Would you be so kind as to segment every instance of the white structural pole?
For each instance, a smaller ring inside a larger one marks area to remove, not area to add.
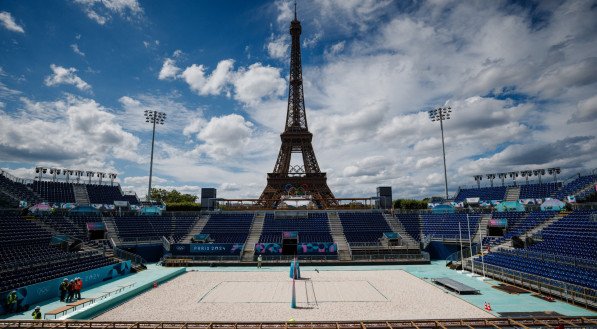
[[[461,260],[461,267],[460,273],[464,273],[465,272],[464,267],[464,261],[463,246],[462,241],[461,226],[460,221],[458,221],[459,231],[460,252]]]
[[[482,272],[483,276],[478,279],[482,280],[482,281],[487,279],[485,273],[484,255],[483,244],[482,242],[483,238],[481,228],[481,220],[479,220],[479,236],[480,248],[482,264]]]
[[[470,228],[470,222],[469,215],[468,213],[466,214],[468,230],[469,240],[469,245],[471,257],[471,272],[470,276],[476,276],[474,270],[474,261],[473,257],[472,240]]]

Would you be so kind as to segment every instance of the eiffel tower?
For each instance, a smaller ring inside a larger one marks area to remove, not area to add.
[[[259,203],[263,206],[269,208],[276,208],[284,196],[291,195],[310,195],[314,203],[320,208],[327,208],[338,204],[327,183],[326,173],[321,172],[313,149],[312,142],[313,135],[309,132],[308,128],[304,102],[300,43],[301,25],[297,18],[295,5],[294,19],[290,25],[290,32],[292,39],[288,103],[285,129],[281,136],[282,143],[273,172],[268,173],[267,185],[260,197]],[[303,165],[291,165],[291,158],[293,153],[302,154]]]

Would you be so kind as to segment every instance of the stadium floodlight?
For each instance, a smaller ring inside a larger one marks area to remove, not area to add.
[[[554,176],[554,182],[557,182],[557,175],[560,174],[561,170],[559,167],[554,167],[556,168],[549,168],[547,169],[548,173],[549,174]]]
[[[517,172],[509,172],[508,175],[513,181],[515,187],[516,185],[516,179],[519,175],[519,173]]]
[[[496,175],[494,174],[487,174],[486,176],[490,181],[490,186],[493,187],[493,181],[496,177]]]
[[[542,181],[541,176],[545,175],[545,169],[535,169],[537,170],[533,170],[533,174],[536,176],[538,176],[539,180],[539,184],[542,184]]]
[[[475,175],[474,178],[477,183],[478,187],[479,189],[480,187],[480,181],[482,180],[483,176],[481,175]]]
[[[113,186],[114,181],[117,176],[117,174],[115,173],[109,173],[108,175],[111,181],[111,186]]]
[[[498,173],[497,176],[498,174],[498,178],[500,178],[502,182],[502,186],[506,186],[505,185],[504,181],[507,176],[507,173]]]
[[[524,179],[525,177],[526,183],[528,186],[528,180],[531,175],[532,175],[532,171],[526,170],[522,170],[521,172],[520,170],[520,174]]]
[[[146,119],[146,123],[150,123],[153,125],[151,150],[150,165],[149,182],[148,186],[147,201],[151,203],[151,195],[150,197],[152,178],[153,156],[154,152],[154,148],[155,134],[156,124],[160,124],[163,125],[166,118],[166,113],[161,112],[153,110],[145,110],[144,115]]]
[[[430,110],[428,111],[430,120],[433,122],[439,121],[440,125],[442,140],[443,161],[444,167],[445,187],[445,191],[446,201],[448,198],[448,188],[447,175],[446,160],[445,149],[444,138],[443,121],[450,119],[451,111],[451,107],[439,107],[436,109]]]
[[[88,183],[91,184],[91,178],[94,176],[95,172],[91,171],[86,171],[86,175],[89,179],[88,178]]]
[[[96,175],[99,179],[99,185],[103,184],[102,183],[102,179],[106,177],[106,173],[101,172],[97,172]]]
[[[55,182],[57,177],[57,174],[58,176],[61,172],[60,169],[54,168],[50,168],[49,171],[51,175],[52,173],[52,178],[53,182]]]

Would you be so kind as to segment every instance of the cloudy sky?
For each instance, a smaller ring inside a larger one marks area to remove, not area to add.
[[[454,194],[459,185],[474,184],[473,174],[560,166],[565,177],[597,167],[597,1],[548,1],[524,2],[436,0],[432,1],[298,0],[298,11],[302,26],[302,51],[307,117],[320,167],[328,173],[328,183],[336,196],[373,196],[377,185],[392,185],[395,197],[421,197],[444,194],[440,127],[428,119],[427,110],[438,106],[451,105],[454,114],[445,126],[449,190]],[[35,165],[119,173],[121,186],[144,195],[149,169],[151,126],[144,121],[144,109],[167,112],[167,122],[157,130],[153,185],[195,193],[202,187],[216,187],[221,197],[258,197],[266,183],[266,174],[274,168],[286,111],[292,2],[285,1],[261,2],[256,1],[6,0],[0,1],[0,166],[22,177],[32,177]]]

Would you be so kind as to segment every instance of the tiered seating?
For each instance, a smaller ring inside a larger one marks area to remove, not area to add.
[[[139,205],[141,204],[140,201],[136,195],[122,195],[121,199],[120,200],[124,201],[128,201],[130,205]]]
[[[333,242],[333,239],[330,233],[327,214],[323,213],[309,213],[307,218],[287,219],[275,219],[274,213],[267,213],[265,219],[262,234],[259,241],[261,243],[282,243],[281,233],[285,231],[296,231],[299,235],[299,242],[304,243],[329,242]]]
[[[74,224],[72,221],[65,217],[61,216],[40,216],[39,219],[47,225],[53,228],[62,234],[65,234],[69,236],[78,238],[83,239],[86,237],[86,229],[82,230],[79,226]]]
[[[597,184],[597,175],[589,175],[585,176],[581,176],[577,178],[565,185],[556,192],[554,196],[558,199],[562,199],[569,195],[573,195],[581,189],[587,187],[588,185],[592,185]]]
[[[468,198],[472,198],[479,197],[481,201],[502,200],[504,199],[506,191],[506,187],[502,186],[496,187],[471,188],[467,189],[460,189],[458,194],[456,198],[455,197],[455,202],[461,202]]]
[[[15,246],[26,245],[34,243],[47,244],[51,238],[51,234],[35,223],[31,221],[23,219],[19,217],[0,217],[0,246]]]
[[[87,223],[90,222],[102,222],[102,219],[100,215],[69,215],[68,219],[81,231],[83,232],[85,239],[87,236]],[[78,238],[84,238],[79,236],[78,236]]]
[[[409,233],[416,241],[421,241],[420,232],[421,226],[420,228],[421,223],[420,221],[419,214],[396,214],[397,219],[403,226],[407,233]]]
[[[58,182],[44,181],[34,181],[31,187],[32,190],[40,195],[42,199],[48,202],[53,203],[75,203],[75,198],[73,188],[71,183]]]
[[[529,213],[525,212],[495,212],[492,214],[492,218],[497,219],[507,219],[507,224],[506,231],[503,237],[485,237],[483,241],[483,245],[498,245],[515,235],[520,235],[518,234],[510,235],[509,233],[514,231],[518,232],[517,227],[522,223]],[[525,226],[522,224],[521,228]]]
[[[429,235],[433,238],[444,239],[453,239],[458,240],[461,234],[463,240],[469,240],[469,221],[470,223],[470,229],[471,239],[477,231],[480,218],[480,214],[469,214],[469,218],[467,223],[467,214],[460,214],[454,213],[452,214],[421,214],[422,219],[423,231],[424,235]],[[461,232],[459,232],[459,224],[460,222]]]
[[[353,213],[347,212],[339,212],[338,214],[343,227],[344,234],[349,244],[358,243],[379,243],[379,239],[382,238],[384,232],[392,232],[392,231],[381,213],[375,213],[357,212]]]
[[[196,222],[196,217],[179,217],[145,216],[140,216],[136,217],[123,217],[114,219],[119,237],[123,242],[134,241],[160,240],[164,236],[172,239],[176,241],[180,240],[186,236]]]
[[[139,216],[137,217],[124,217],[114,218],[114,220],[119,238],[124,242],[128,241],[145,240],[158,240],[162,237],[154,229],[149,223],[149,217]]]
[[[153,226],[155,231],[162,234],[164,236],[168,237],[177,242],[183,239],[189,232],[197,221],[197,218],[193,216],[187,216],[185,217],[150,217],[149,220],[150,224]]]
[[[0,217],[0,291],[4,291],[88,270],[94,268],[116,263],[118,261],[88,252],[65,252],[49,245],[51,234],[33,222],[17,217]]]
[[[561,182],[555,183],[548,183],[536,184],[520,185],[520,199],[543,199],[549,197],[554,193],[561,187]]]
[[[484,258],[485,263],[498,266],[509,269],[532,274],[550,279],[566,282],[594,289],[597,289],[597,271],[592,270],[571,264],[566,264],[533,256],[533,254],[526,254],[524,250],[516,250],[512,251],[500,251],[487,254]],[[476,262],[480,264],[481,260],[477,258]]]
[[[211,239],[212,239],[217,243],[244,243],[246,240],[250,230],[254,216],[254,213],[233,213],[231,214],[215,214],[211,215],[208,221],[200,233],[205,234],[209,234]]]
[[[0,174],[0,191],[5,191],[10,197],[18,199],[15,201],[26,201],[31,204],[37,202],[38,198],[32,191],[28,189],[26,185],[13,181],[2,174]]]
[[[531,250],[538,252],[553,254],[575,258],[577,260],[588,260],[593,262],[597,262],[597,253],[594,251],[597,250],[597,221],[593,221],[591,217],[597,215],[597,211],[579,210],[573,212],[544,229],[541,233],[543,241],[528,248]]]
[[[87,191],[89,197],[90,203],[95,204],[112,204],[116,201],[126,201],[122,194],[119,186],[100,185],[90,184],[86,185]]]

